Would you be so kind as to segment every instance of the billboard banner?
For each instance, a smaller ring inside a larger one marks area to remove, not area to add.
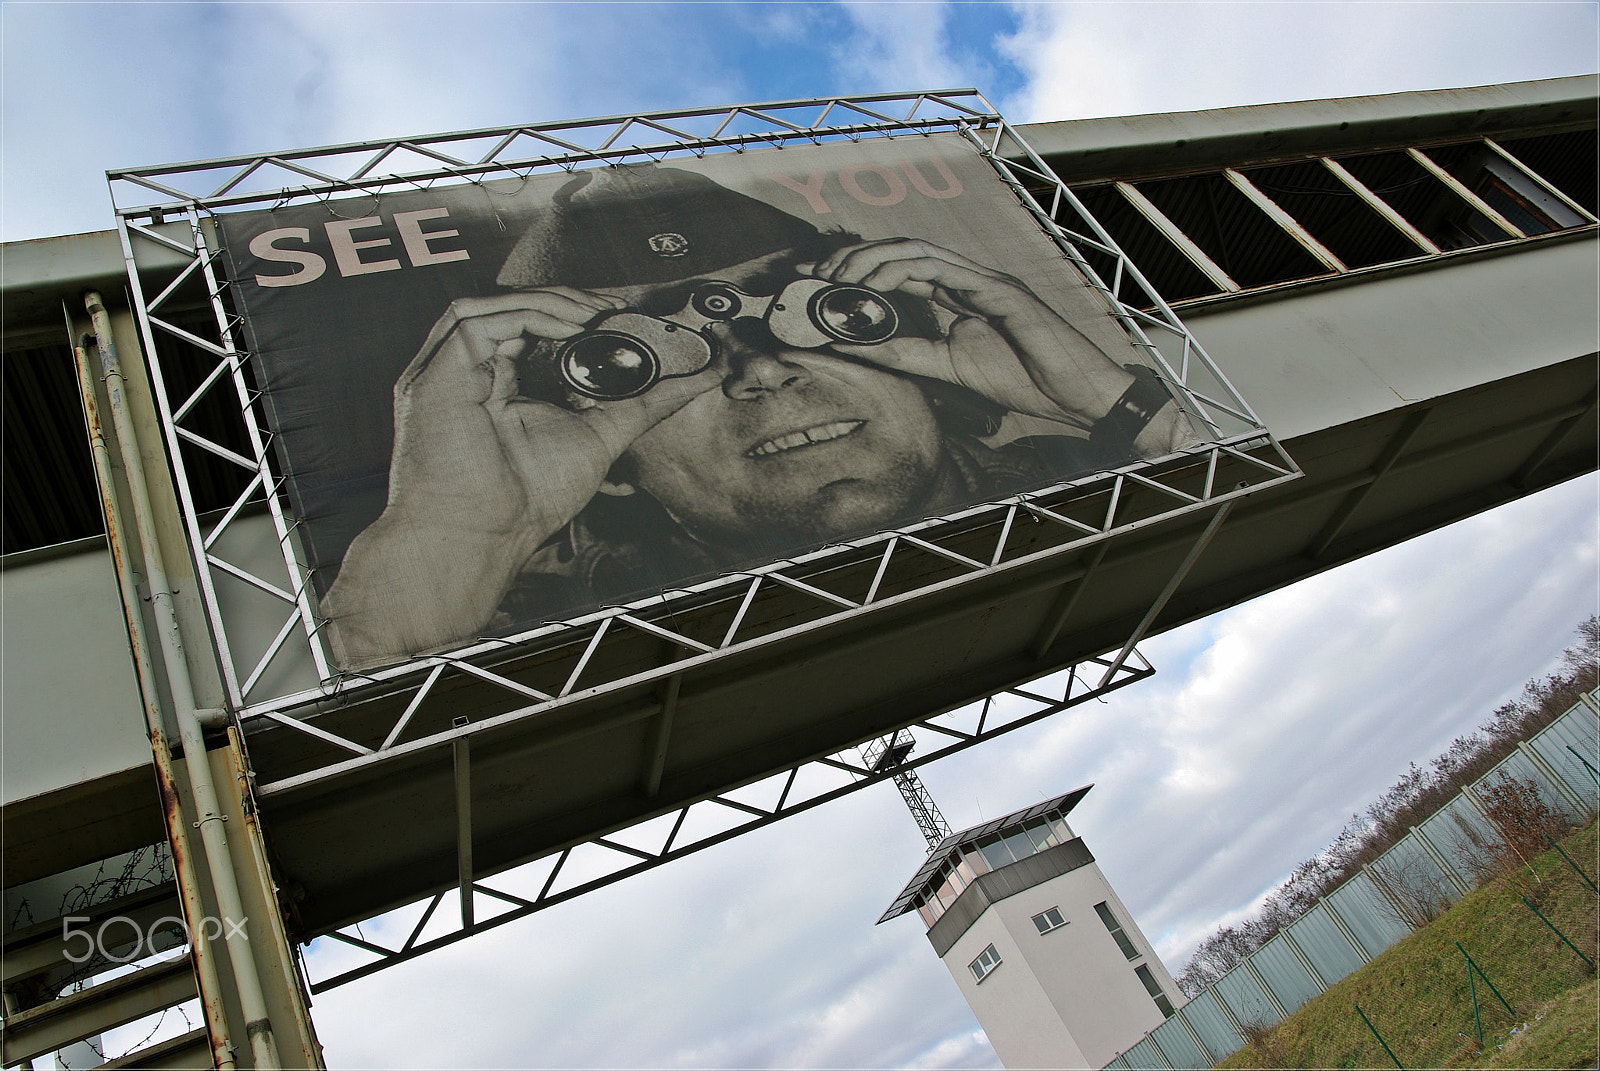
[[[335,663],[345,670],[374,667],[665,592],[708,578],[1187,447],[1196,431],[1095,290],[970,143],[953,133],[751,151],[493,180],[219,215],[229,267]]]

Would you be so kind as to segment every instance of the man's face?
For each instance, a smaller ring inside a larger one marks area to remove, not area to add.
[[[932,497],[946,464],[940,429],[922,391],[910,380],[825,350],[793,349],[775,340],[759,321],[748,319],[712,326],[726,371],[721,389],[702,394],[635,441],[628,454],[636,481],[692,533],[715,544],[739,546],[763,538],[814,540],[877,527],[916,512]],[[757,294],[774,294],[793,273],[783,270],[793,258],[767,257],[715,273],[715,277]],[[671,303],[684,284],[618,292],[647,309],[656,302]]]

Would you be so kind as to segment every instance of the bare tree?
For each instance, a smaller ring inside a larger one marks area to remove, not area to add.
[[[1564,835],[1572,826],[1567,818],[1547,805],[1541,797],[1536,782],[1505,777],[1490,785],[1481,787],[1477,793],[1501,840],[1489,850],[1498,872],[1508,872],[1529,864],[1532,859],[1547,850],[1550,843]]]

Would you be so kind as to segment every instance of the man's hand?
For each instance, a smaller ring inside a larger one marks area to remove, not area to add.
[[[361,665],[390,660],[478,635],[529,556],[595,496],[611,466],[634,439],[701,393],[719,386],[721,372],[711,367],[696,376],[664,380],[640,397],[570,408],[517,395],[516,359],[536,340],[560,341],[578,334],[597,316],[626,306],[621,297],[563,287],[455,301],[437,323],[395,387],[395,441],[386,511],[351,544],[323,610],[337,622],[345,661]]]
[[[899,238],[861,244],[837,251],[814,266],[800,266],[821,279],[869,287],[884,292],[896,291],[935,302],[957,316],[944,339],[897,338],[879,346],[833,346],[838,350],[883,366],[960,384],[1011,410],[1087,426],[1106,415],[1133,378],[1106,353],[1044,303],[1021,281],[926,241]]]

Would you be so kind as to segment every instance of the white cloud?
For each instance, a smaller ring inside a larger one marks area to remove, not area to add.
[[[1013,121],[1038,121],[1196,109],[1422,89],[1449,88],[1595,71],[1596,8],[1592,5],[1565,3],[1356,3],[1342,2],[1210,3],[1175,0],[1171,2],[1015,4],[1022,28],[999,46],[1022,68],[1028,83],[1006,105]]]
[[[950,53],[948,25],[952,5],[945,3],[886,4],[861,0],[845,0],[840,4],[851,22],[850,37],[834,44],[832,52],[841,85],[853,92],[892,91],[932,88],[950,88],[974,84],[970,67]]]
[[[109,228],[114,222],[102,175],[109,168],[570,117],[668,108],[742,99],[750,92],[746,77],[720,49],[705,47],[701,8],[660,5],[590,5],[581,19],[565,4],[249,4],[5,5],[0,8],[0,153],[3,159],[0,235],[9,240]]]

